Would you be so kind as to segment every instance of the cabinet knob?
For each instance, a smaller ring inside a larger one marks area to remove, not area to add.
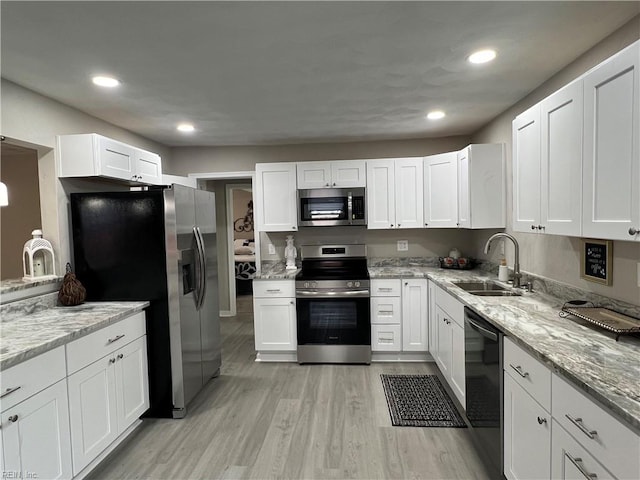
[[[538,227],[534,225],[531,225],[531,229],[534,230],[536,230]]]
[[[109,358],[109,364],[111,364],[115,363],[116,359],[115,361],[115,358],[111,358],[110,360]]]
[[[425,223],[425,226],[428,226],[428,223]]]
[[[399,227],[402,225],[400,224],[396,225]]]
[[[335,181],[333,184],[334,188],[336,185]]]
[[[117,357],[117,359],[123,359],[124,354],[123,356],[123,354],[119,354]]]
[[[328,183],[326,183],[325,186],[328,187],[331,185]]]
[[[538,225],[537,228],[539,230],[544,230],[545,228],[544,226],[540,225]]]
[[[8,418],[9,422],[15,423],[18,419],[18,415],[13,415]]]
[[[408,284],[408,282],[405,282],[405,286],[409,285]]]
[[[540,425],[545,424],[547,423],[547,419],[545,418],[543,418],[539,416],[537,417],[537,421]]]
[[[393,227],[394,225],[395,224],[391,224],[390,227]]]
[[[294,301],[290,301],[290,304],[293,305],[294,303]]]
[[[629,235],[634,236],[638,234],[640,234],[640,229],[632,227],[630,227],[628,231]]]

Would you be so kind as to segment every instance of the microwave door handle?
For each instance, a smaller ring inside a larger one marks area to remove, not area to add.
[[[353,223],[353,196],[352,192],[348,192],[347,203],[347,213],[349,225]]]

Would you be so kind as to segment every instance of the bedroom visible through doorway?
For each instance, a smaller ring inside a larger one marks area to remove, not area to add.
[[[239,184],[235,185],[228,185],[230,198],[229,207],[230,214],[228,218],[229,222],[230,244],[231,249],[230,256],[233,260],[233,267],[229,269],[235,276],[235,287],[236,297],[252,295],[252,281],[256,270],[254,221],[253,212],[253,201],[252,188],[250,184]]]

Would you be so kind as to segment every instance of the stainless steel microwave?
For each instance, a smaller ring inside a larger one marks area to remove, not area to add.
[[[335,188],[313,189],[298,189],[298,226],[332,226],[355,225],[366,225],[365,192],[365,187],[357,188]]]

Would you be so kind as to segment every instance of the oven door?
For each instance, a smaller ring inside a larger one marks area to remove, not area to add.
[[[297,331],[298,345],[371,345],[370,304],[369,297],[348,296],[350,292],[346,292],[346,296],[323,295],[314,294],[307,296],[303,293],[297,292],[296,297]]]

